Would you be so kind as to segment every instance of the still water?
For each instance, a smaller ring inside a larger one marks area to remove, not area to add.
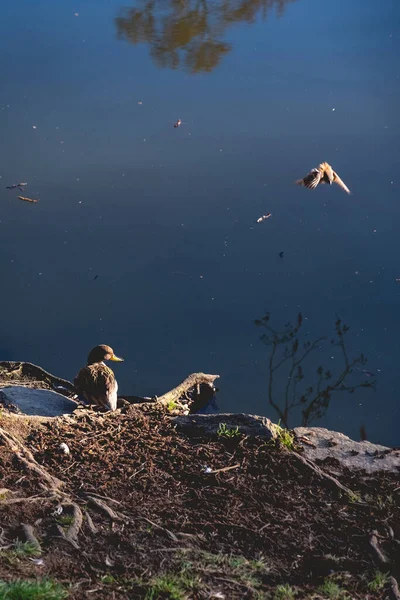
[[[334,396],[327,415],[317,423],[356,437],[363,423],[370,440],[399,445],[399,393],[400,270],[399,257],[399,68],[400,4],[394,0],[180,0],[99,0],[95,2],[3,1],[0,25],[0,157],[1,307],[0,359],[31,361],[62,377],[72,378],[94,344],[109,343],[126,362],[115,366],[121,392],[143,395],[161,394],[195,370],[221,374],[219,403],[222,410],[253,412],[277,418],[267,401],[268,352],[253,321],[271,311],[271,323],[278,328],[302,312],[308,339],[332,334],[337,313],[350,327],[346,342],[350,357],[364,352],[378,388]],[[354,192],[349,197],[338,186],[321,186],[313,192],[292,183],[326,159]],[[314,385],[316,365],[339,369],[337,351],[328,344],[311,361],[307,385]],[[19,181],[29,183],[22,195],[41,199],[36,205],[16,199],[21,192],[4,188]],[[277,401],[288,376],[277,376]],[[257,225],[256,219],[269,212],[272,217]]]

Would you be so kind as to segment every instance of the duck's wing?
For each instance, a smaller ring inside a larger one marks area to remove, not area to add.
[[[97,365],[89,365],[81,369],[74,380],[74,385],[78,395],[82,396],[88,403],[112,410],[116,410],[116,398],[118,386],[113,371],[105,365],[95,364]]]
[[[316,168],[315,168],[307,174],[304,178],[297,181],[296,182],[297,184],[302,185],[310,189],[315,189],[321,181],[322,174],[320,170]]]
[[[340,186],[343,190],[349,194],[351,194],[351,192],[349,189],[337,174],[334,170],[333,173],[334,182]]]

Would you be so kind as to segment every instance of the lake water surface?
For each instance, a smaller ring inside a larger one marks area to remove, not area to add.
[[[180,0],[99,0],[95,2],[3,1],[0,28],[1,83],[0,94],[0,223],[2,258],[1,359],[31,361],[62,377],[72,378],[94,344],[109,343],[126,362],[115,367],[121,392],[144,395],[161,394],[195,370],[221,374],[219,403],[223,411],[253,412],[277,418],[267,401],[269,349],[260,340],[261,331],[253,322],[269,311],[276,328],[303,313],[306,339],[332,334],[337,313],[351,327],[346,337],[349,357],[364,353],[369,361],[355,376],[368,369],[377,381],[377,389],[334,395],[327,415],[317,423],[356,437],[363,423],[370,440],[399,445],[399,390],[400,272],[398,223],[400,218],[399,179],[400,4],[393,0]],[[338,186],[320,186],[315,192],[295,186],[292,182],[326,159],[354,192],[349,197]],[[338,352],[328,344],[311,359],[306,385],[314,385],[317,364],[339,370]],[[29,183],[22,195],[41,199],[36,205],[18,201],[19,191],[4,189],[19,181]],[[277,400],[285,387],[287,374],[276,374]],[[257,225],[257,218],[269,212],[272,217]],[[177,129],[172,125],[179,117],[184,123]],[[290,425],[300,422],[294,414]]]

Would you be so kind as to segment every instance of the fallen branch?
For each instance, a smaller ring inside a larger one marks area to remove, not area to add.
[[[307,458],[301,455],[296,452],[292,452],[292,456],[294,456],[296,460],[308,469],[312,471],[320,479],[328,483],[330,487],[334,489],[339,490],[347,495],[354,496],[354,492],[349,488],[344,485],[338,480],[330,474],[326,473],[318,466],[314,462]]]
[[[35,535],[34,530],[34,529],[31,525],[27,524],[21,524],[21,527],[25,536],[26,540],[35,548],[35,552],[37,555],[41,555],[42,551],[41,546],[38,540]]]
[[[382,564],[386,564],[390,562],[390,561],[382,551],[380,550],[378,540],[378,531],[374,530],[371,535],[369,543],[375,552],[379,560]]]
[[[123,518],[120,516],[104,502],[100,499],[93,496],[87,496],[88,500],[98,508],[102,511],[107,514],[112,521],[123,521]]]

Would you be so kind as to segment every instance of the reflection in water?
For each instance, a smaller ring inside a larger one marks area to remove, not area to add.
[[[150,53],[156,64],[161,67],[168,67],[173,69],[182,68],[192,73],[212,71],[219,63],[223,56],[231,50],[231,45],[222,39],[227,28],[235,23],[244,21],[251,24],[259,14],[265,20],[270,10],[275,8],[278,15],[282,15],[286,4],[296,0],[137,0],[138,8],[125,9],[122,15],[116,18],[118,37],[136,44],[147,42],[150,46]]]

